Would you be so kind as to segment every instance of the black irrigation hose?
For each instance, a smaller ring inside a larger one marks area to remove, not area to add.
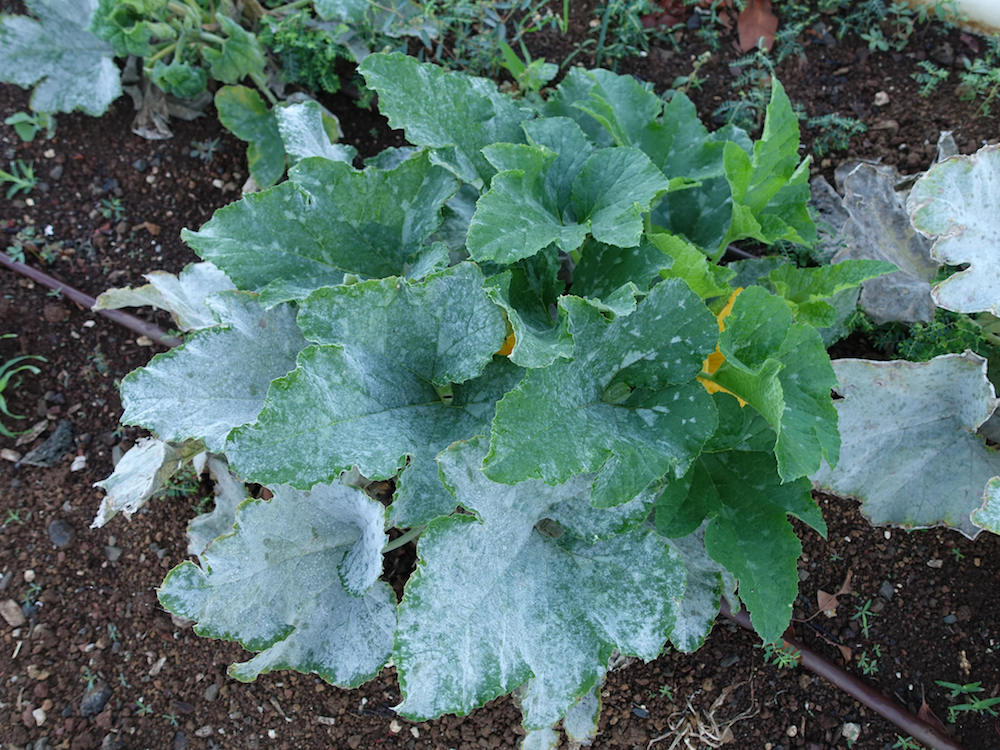
[[[833,684],[879,714],[921,744],[936,750],[966,750],[963,746],[937,728],[929,724],[828,660],[799,643],[786,637],[783,642],[797,652],[800,664]],[[724,598],[720,608],[720,614],[750,632],[755,632],[745,609],[733,614]]]
[[[93,310],[96,300],[92,297],[55,278],[11,258],[6,253],[0,252],[0,264],[44,286],[57,291],[68,299],[89,310]],[[142,320],[128,313],[117,310],[95,310],[93,311],[107,318],[166,347],[173,347],[182,343],[180,339],[167,333],[157,326]]]

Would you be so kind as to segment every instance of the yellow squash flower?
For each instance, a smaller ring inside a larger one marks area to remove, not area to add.
[[[710,376],[714,374],[724,362],[725,358],[717,344],[716,350],[706,358],[703,364],[703,375]],[[728,393],[737,399],[741,407],[745,406],[746,402],[735,394],[707,377],[698,376],[698,380],[709,394],[720,392]],[[741,286],[734,290],[717,316],[717,321],[720,332],[725,330],[724,320],[731,312],[734,303],[738,295],[744,290]]]

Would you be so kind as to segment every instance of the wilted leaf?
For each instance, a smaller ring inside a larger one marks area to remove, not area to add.
[[[914,186],[907,201],[907,207],[915,227],[924,234],[936,239],[930,253],[935,260],[948,265],[969,264],[968,268],[953,275],[936,285],[932,293],[937,305],[956,312],[968,313],[986,311],[1000,316],[1000,225],[994,208],[1000,204],[1000,146],[985,146],[974,155],[953,157],[933,166]]]
[[[834,402],[839,415],[842,442],[841,459],[834,470],[825,465],[811,476],[817,487],[861,499],[863,512],[873,523],[912,528],[949,525],[972,539],[982,530],[971,522],[969,515],[982,504],[984,488],[991,477],[1000,475],[1000,458],[975,432],[997,407],[994,389],[986,375],[986,361],[975,353],[945,355],[920,364],[903,361],[883,362],[848,359],[833,362],[842,398]]]
[[[771,0],[748,0],[745,9],[738,15],[737,26],[740,47],[743,52],[756,48],[762,38],[764,50],[770,50],[774,43],[775,35],[778,25],[778,19],[771,10]]]

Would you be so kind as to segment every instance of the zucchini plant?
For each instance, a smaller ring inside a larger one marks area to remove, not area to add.
[[[788,516],[826,533],[807,476],[837,461],[841,444],[830,390],[837,384],[822,337],[841,317],[833,296],[893,267],[864,259],[811,270],[769,262],[726,267],[718,262],[731,241],[811,241],[816,233],[807,211],[809,162],[800,160],[797,120],[781,85],[775,82],[760,140],[732,126],[709,133],[683,93],[665,102],[631,77],[574,68],[545,101],[515,100],[484,79],[453,73],[399,54],[375,54],[359,66],[392,127],[404,129],[410,147],[386,150],[359,168],[304,149],[286,181],[227,206],[184,239],[204,260],[176,277],[152,274],[148,287],[107,293],[101,305],[156,304],[172,311],[187,340],[123,379],[124,422],[152,430],[101,484],[107,491],[95,526],[140,507],[185,459],[208,453],[230,497],[198,520],[197,562],[183,562],[171,571],[157,594],[166,608],[193,621],[201,635],[238,641],[255,656],[229,669],[241,681],[278,668],[317,674],[333,684],[356,687],[393,662],[404,698],[397,711],[414,720],[469,711],[502,694],[518,693],[529,747],[553,746],[557,723],[579,740],[596,731],[600,685],[614,651],[651,660],[668,644],[685,651],[697,650],[712,627],[723,596],[744,603],[763,640],[777,643],[790,622],[801,548]],[[399,601],[381,574],[383,554],[415,540],[417,564]],[[392,500],[385,505],[364,491],[374,481],[391,481]],[[268,499],[245,498],[244,481],[265,485]]]

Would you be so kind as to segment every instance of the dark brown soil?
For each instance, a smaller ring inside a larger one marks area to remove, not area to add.
[[[168,569],[185,557],[185,525],[195,511],[196,496],[160,498],[130,521],[116,519],[100,531],[88,528],[102,493],[91,484],[110,473],[112,453],[127,448],[136,433],[118,427],[117,380],[158,351],[129,332],[5,270],[0,273],[0,332],[18,335],[0,342],[2,360],[21,353],[45,356],[41,371],[7,392],[12,410],[29,418],[8,427],[39,425],[42,432],[27,445],[3,438],[0,447],[22,454],[41,443],[63,419],[73,425],[74,447],[50,469],[0,462],[0,600],[15,600],[27,621],[15,628],[0,620],[0,747],[69,748],[515,748],[519,738],[519,714],[511,699],[501,699],[467,717],[412,724],[393,715],[399,695],[391,670],[359,690],[342,691],[304,674],[270,674],[247,686],[226,678],[226,665],[243,657],[236,645],[200,639],[158,607],[154,590]],[[947,529],[908,533],[871,528],[851,501],[821,496],[829,540],[804,530],[796,637],[916,712],[923,700],[945,722],[951,702],[934,680],[982,683],[984,698],[1000,692],[996,626],[999,619],[1000,540],[985,533],[974,543]],[[181,227],[198,227],[216,208],[236,199],[246,174],[242,144],[223,132],[212,117],[174,125],[174,139],[152,143],[130,134],[131,105],[122,98],[103,119],[63,115],[54,140],[22,144],[8,126],[0,130],[3,161],[31,158],[45,186],[0,204],[4,247],[33,227],[26,261],[94,296],[108,287],[140,283],[142,273],[160,268],[176,272],[196,257],[178,240]],[[702,650],[692,655],[668,653],[651,664],[634,663],[612,673],[602,693],[604,707],[596,749],[707,747],[729,727],[735,748],[846,748],[845,723],[861,726],[855,749],[891,748],[898,730],[805,670],[773,667],[750,635],[721,623]],[[929,100],[918,99],[910,76],[916,62],[944,41],[969,55],[976,38],[920,30],[903,53],[872,53],[854,38],[830,45],[804,40],[804,59],[789,58],[777,70],[791,97],[813,115],[836,111],[864,119],[870,132],[853,140],[851,154],[897,163],[904,172],[929,164],[940,129],[954,130],[960,149],[969,152],[996,135],[995,120],[977,117],[974,106],[957,101],[954,84],[946,84]],[[694,34],[686,34],[677,52],[664,48],[620,67],[664,89],[704,48]],[[722,32],[723,47],[702,70],[707,82],[691,95],[706,115],[732,95],[733,32]],[[358,110],[346,99],[332,102],[352,143],[365,155],[399,139],[375,116]],[[589,33],[591,2],[573,3],[572,28],[566,38],[550,33],[530,39],[533,51],[559,63]],[[949,729],[971,749],[1000,748],[1000,728],[990,714],[963,713]],[[849,574],[852,593],[841,597],[834,616],[815,615],[818,591],[836,592]],[[26,108],[27,93],[5,85],[0,88],[0,114]],[[191,156],[192,142],[220,139],[209,164]],[[118,197],[124,216],[118,221],[100,214],[100,200]],[[683,722],[704,732],[679,741],[668,732]],[[868,602],[868,631],[855,613]],[[74,455],[86,457],[85,468],[71,472]],[[872,103],[879,90],[890,96],[882,108]]]

